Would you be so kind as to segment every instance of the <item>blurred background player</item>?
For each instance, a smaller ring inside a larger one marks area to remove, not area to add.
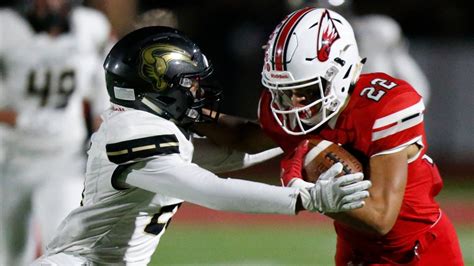
[[[342,14],[353,26],[354,31],[359,47],[360,54],[367,59],[363,69],[363,73],[383,72],[407,81],[412,85],[423,98],[424,104],[427,105],[430,97],[430,87],[429,82],[423,71],[416,61],[410,54],[408,41],[404,36],[401,28],[397,21],[387,15],[381,14],[371,14],[359,15],[354,11],[353,4],[353,0],[288,0],[288,7],[293,10],[306,6],[311,6],[323,8],[328,8]]]
[[[335,263],[339,266],[354,265],[397,265],[411,263],[415,265],[464,265],[456,232],[448,217],[441,209],[435,198],[444,186],[436,165],[426,154],[428,146],[425,133],[423,100],[409,83],[381,72],[360,74],[365,59],[360,58],[355,37],[351,25],[341,15],[327,9],[306,7],[290,14],[278,25],[270,36],[265,51],[262,75],[262,84],[269,89],[263,92],[260,101],[260,121],[264,129],[287,153],[292,151],[301,140],[316,136],[341,144],[362,162],[367,175],[373,183],[367,203],[363,208],[342,214],[327,215],[333,218],[337,236]],[[285,185],[293,180],[284,180]]]
[[[34,240],[38,231],[43,246],[48,242],[62,219],[75,207],[79,205],[83,187],[84,157],[84,145],[87,133],[84,119],[83,100],[88,98],[95,119],[108,105],[108,97],[103,91],[103,73],[101,65],[105,54],[103,50],[109,37],[110,27],[107,18],[97,11],[79,6],[79,1],[51,0],[22,1],[11,8],[0,8],[0,57],[1,65],[0,102],[0,122],[3,126],[2,149],[4,155],[1,172],[1,250],[1,265],[27,265],[34,257]]]
[[[213,80],[213,68],[196,44],[175,29],[164,27],[144,27],[129,33],[114,45],[104,63],[108,92],[113,106],[103,114],[104,121],[92,138],[92,144],[89,150],[85,186],[81,206],[75,210],[63,221],[57,234],[48,246],[47,254],[38,260],[34,265],[147,265],[170,221],[184,200],[213,209],[254,213],[269,213],[293,215],[302,210],[329,212],[338,212],[362,207],[370,181],[362,181],[362,173],[345,175],[335,178],[343,169],[340,164],[322,175],[321,179],[310,187],[300,189],[279,187],[236,179],[221,178],[191,162],[194,148],[189,127],[202,120],[211,119],[202,113],[203,106],[211,111],[219,99],[220,89]],[[292,163],[287,166],[284,176],[301,177],[302,161],[308,147],[302,144],[294,154]]]
[[[360,54],[368,59],[364,65],[363,73],[383,72],[407,81],[412,85],[423,98],[425,106],[428,105],[430,97],[430,88],[429,81],[416,61],[410,54],[408,41],[403,35],[401,27],[395,20],[388,16],[380,14],[372,14],[368,15],[355,16],[349,19],[354,27],[355,34],[360,48]]]

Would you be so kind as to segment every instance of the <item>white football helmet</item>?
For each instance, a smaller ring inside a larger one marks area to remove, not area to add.
[[[266,46],[262,77],[262,84],[270,90],[272,94],[271,108],[274,116],[280,125],[289,135],[302,135],[312,131],[319,127],[337,114],[348,98],[349,89],[358,79],[363,63],[359,55],[358,49],[352,28],[346,19],[337,13],[327,9],[307,7],[296,11],[287,16],[276,28],[271,35]]]

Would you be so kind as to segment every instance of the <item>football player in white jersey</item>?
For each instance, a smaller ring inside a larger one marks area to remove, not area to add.
[[[92,136],[92,144],[88,152],[87,170],[82,204],[63,221],[57,234],[49,244],[45,255],[36,261],[34,265],[147,265],[167,226],[183,201],[192,202],[212,209],[254,213],[273,213],[293,215],[302,210],[326,212],[337,212],[362,207],[371,181],[362,181],[362,174],[347,175],[334,179],[339,172],[336,166],[321,176],[319,181],[307,188],[279,187],[237,179],[221,178],[191,162],[194,148],[189,130],[194,123],[205,118],[201,111],[203,107],[212,107],[219,98],[220,89],[212,83],[212,67],[196,45],[177,30],[165,27],[145,27],[129,33],[114,45],[105,61],[107,89],[113,106],[102,115],[103,121],[98,131]],[[295,151],[293,163],[285,169],[284,176],[301,176],[302,158],[309,147],[302,145]]]
[[[356,16],[352,18],[354,29],[361,53],[368,58],[364,66],[363,73],[384,72],[408,81],[417,91],[422,96],[425,106],[428,105],[431,91],[428,79],[419,65],[414,58],[410,55],[408,43],[399,24],[392,18],[386,15],[378,14],[372,14],[370,15]]]
[[[102,49],[109,38],[110,28],[107,18],[97,11],[79,6],[60,0],[22,1],[22,8],[0,8],[0,59],[2,67],[2,73],[0,81],[0,123],[4,131],[2,137],[2,151],[5,155],[3,159],[0,179],[1,195],[1,229],[0,236],[2,240],[0,248],[0,265],[24,265],[34,260],[32,220],[41,236],[41,243],[46,246],[60,223],[72,209],[79,206],[84,177],[85,162],[84,145],[86,138],[86,131],[82,106],[84,98],[88,98],[97,115],[108,107],[108,96],[102,89],[104,83],[101,67],[105,53]]]

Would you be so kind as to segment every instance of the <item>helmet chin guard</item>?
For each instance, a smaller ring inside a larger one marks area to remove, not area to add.
[[[269,89],[272,95],[271,109],[274,116],[285,132],[292,135],[304,135],[320,127],[338,113],[348,97],[350,87],[354,85],[360,74],[362,65],[352,27],[342,16],[330,10],[308,7],[296,11],[287,16],[276,28],[271,35],[266,46],[262,78],[262,84]]]
[[[282,86],[276,85],[276,87],[270,90],[272,97],[271,109],[274,117],[286,133],[293,135],[304,135],[318,128],[319,127],[335,115],[336,115],[341,105],[336,96],[330,93],[326,95],[324,91],[332,91],[327,88],[325,88],[321,79],[317,78],[316,81],[310,82],[305,84],[305,87],[297,86]],[[294,106],[289,96],[288,90],[292,92],[306,87],[313,87],[313,90],[319,90],[319,94],[323,96],[316,100],[310,102],[309,104],[301,106]]]

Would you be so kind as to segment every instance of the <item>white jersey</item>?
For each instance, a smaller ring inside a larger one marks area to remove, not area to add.
[[[167,225],[180,204],[184,200],[211,208],[223,210],[288,214],[294,214],[296,198],[298,190],[294,188],[283,188],[246,181],[220,178],[192,163],[193,144],[174,123],[146,112],[135,110],[117,111],[109,110],[103,116],[104,121],[98,131],[93,135],[89,155],[82,206],[74,211],[64,220],[52,242],[48,246],[47,255],[51,256],[60,253],[83,257],[96,264],[133,265],[144,265],[149,262]]]
[[[82,206],[71,213],[63,222],[59,229],[58,233],[48,247],[48,253],[57,253],[61,252],[77,254],[99,264],[112,263],[121,263],[145,265],[155,250],[165,226],[182,200],[154,193],[138,188],[124,189],[114,188],[114,178],[129,161],[125,159],[120,161],[120,151],[109,151],[111,158],[115,156],[119,158],[115,163],[110,161],[105,147],[109,143],[122,143],[145,140],[156,141],[164,140],[166,144],[168,138],[175,139],[169,145],[169,152],[176,152],[185,162],[190,162],[192,158],[193,146],[172,122],[144,112],[131,110],[126,112],[108,111],[103,117],[104,121],[99,129],[92,137],[92,144],[88,152],[89,155]],[[179,146],[179,151],[175,149]]]
[[[102,49],[109,38],[110,27],[105,16],[95,10],[79,7],[72,10],[70,18],[71,26],[70,32],[53,37],[45,33],[36,33],[25,18],[12,9],[0,9],[0,59],[3,73],[0,85],[0,108],[8,108],[18,113],[16,128],[7,132],[5,139],[7,145],[12,146],[17,150],[40,151],[61,151],[66,147],[71,150],[80,148],[86,136],[82,104],[84,98],[90,99],[96,112],[100,113],[107,108],[108,97],[103,89],[105,83],[102,65],[104,54]]]

